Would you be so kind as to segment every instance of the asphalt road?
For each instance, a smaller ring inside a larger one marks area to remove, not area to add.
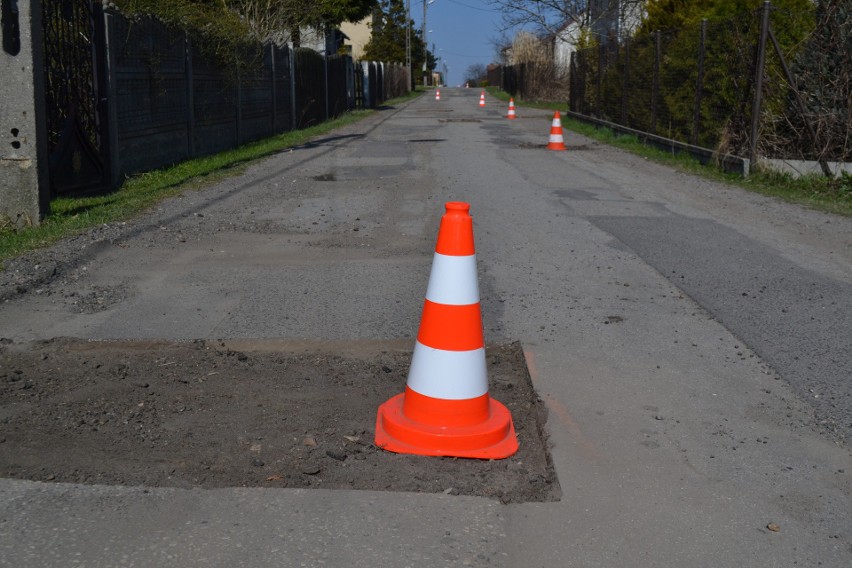
[[[0,480],[0,565],[175,566],[708,566],[849,566],[852,562],[852,459],[846,442],[851,431],[852,221],[803,209],[699,179],[566,133],[567,152],[544,151],[551,114],[522,108],[513,122],[497,100],[478,108],[479,91],[443,88],[439,102],[429,95],[253,166],[244,175],[164,204],[155,212],[127,225],[107,227],[38,256],[39,273],[55,274],[21,293],[5,290],[0,308],[0,336],[20,341],[67,335],[86,338],[269,338],[352,341],[412,339],[416,331],[443,202],[462,199],[472,205],[486,340],[521,340],[535,385],[548,407],[552,454],[563,493],[561,502],[504,505],[485,499],[385,492],[107,488]]]

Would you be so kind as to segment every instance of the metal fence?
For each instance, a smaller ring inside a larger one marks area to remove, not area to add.
[[[50,182],[52,195],[81,191],[106,191],[118,186],[122,176],[167,166],[190,158],[212,154],[282,132],[314,125],[350,110],[375,107],[385,100],[408,92],[404,66],[372,63],[356,65],[348,55],[325,56],[310,50],[259,44],[237,55],[231,69],[200,54],[184,31],[169,28],[153,16],[129,19],[115,12],[102,13],[99,2],[88,0],[69,0],[68,5],[88,7],[79,20],[86,24],[105,22],[103,40],[92,41],[93,34],[71,33],[63,45],[47,34],[46,40],[66,48],[49,50],[57,61],[83,38],[87,40],[73,53],[86,51],[89,65],[55,64],[45,69],[47,92],[47,115],[59,117],[48,125],[50,146]],[[63,12],[45,12],[63,33],[69,26]],[[80,176],[81,156],[92,156],[92,175]],[[79,89],[74,85],[97,85],[96,95]],[[84,92],[70,103],[66,92]],[[97,109],[104,116],[95,122],[90,118]],[[356,66],[362,76],[356,83]]]
[[[852,50],[848,28],[852,23],[852,16],[846,16],[846,22],[828,13],[796,13],[775,9],[768,2],[760,9],[729,21],[703,22],[694,28],[660,31],[618,42],[601,43],[572,53],[569,76],[568,107],[572,112],[661,137],[714,150],[719,154],[734,154],[755,160],[764,157],[817,160],[827,174],[826,161],[852,162],[852,101],[850,86]],[[540,89],[531,81],[529,64],[501,68],[498,76],[503,89],[526,98],[541,97]],[[836,22],[847,35],[835,42],[820,40],[819,30]],[[806,60],[822,57],[836,63],[831,74],[815,69]]]
[[[746,18],[711,24],[705,21],[699,29],[659,31],[630,39],[621,44],[603,44],[574,52],[571,60],[569,110],[602,119],[630,128],[703,147],[744,155],[749,155],[747,102],[754,100],[755,53],[759,38],[759,29],[751,15]]]

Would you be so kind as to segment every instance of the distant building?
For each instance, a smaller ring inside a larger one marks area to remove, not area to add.
[[[299,31],[298,43],[299,47],[304,48],[311,49],[318,52],[324,52],[325,48],[325,33],[323,30],[319,30],[312,28],[300,28]],[[291,47],[293,42],[291,40]]]
[[[324,53],[330,55],[349,52],[350,50],[345,48],[346,42],[349,38],[341,29],[335,28],[328,29],[302,28],[299,31],[299,47],[311,49],[320,53]],[[291,39],[290,44],[292,48],[293,43]]]
[[[340,27],[341,32],[347,37],[344,43],[344,50],[349,51],[354,59],[359,60],[363,57],[364,52],[364,48],[370,39],[372,30],[373,15],[371,15],[356,23],[352,23],[344,22]]]
[[[621,0],[589,0],[588,7],[588,23],[593,36],[600,41],[617,41],[621,42],[632,34],[638,27],[646,13],[646,2],[625,2]]]
[[[581,28],[580,24],[572,19],[561,26],[552,37],[554,63],[557,69],[561,71],[567,71],[570,65],[571,55],[576,49],[577,44],[580,38]]]
[[[600,41],[605,41],[619,38],[620,10],[620,0],[589,0],[588,5],[588,12],[589,24],[592,35]]]
[[[364,52],[364,48],[371,37],[373,16],[371,15],[356,23],[345,22],[338,28],[326,30],[311,28],[301,28],[299,32],[299,46],[330,55],[341,53],[349,54],[356,60],[362,59]]]

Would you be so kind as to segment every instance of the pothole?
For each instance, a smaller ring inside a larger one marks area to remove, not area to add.
[[[373,446],[377,406],[404,390],[411,352],[390,344],[357,345],[349,350],[334,345],[272,345],[261,342],[153,342],[133,341],[99,342],[63,339],[37,343],[0,345],[0,415],[4,416],[3,442],[0,446],[0,475],[29,480],[98,484],[216,488],[249,486],[257,487],[325,488],[425,492],[485,496],[506,502],[555,501],[561,494],[544,435],[545,408],[533,388],[519,343],[488,345],[486,352],[491,395],[510,409],[521,448],[514,456],[503,460],[442,458],[395,454]]]

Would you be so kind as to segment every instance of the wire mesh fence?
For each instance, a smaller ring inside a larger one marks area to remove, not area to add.
[[[705,21],[692,27],[643,33],[625,40],[598,43],[576,50],[570,58],[568,104],[571,111],[640,131],[713,150],[720,154],[733,154],[759,160],[765,157],[819,161],[825,173],[829,173],[826,161],[852,162],[852,8],[840,1],[826,1],[809,11],[789,11],[774,8],[770,3],[729,20]],[[526,98],[544,98],[548,91],[530,82],[528,65],[518,64],[493,71],[489,81],[499,80],[503,89]],[[551,78],[550,91],[563,82],[557,71]]]

